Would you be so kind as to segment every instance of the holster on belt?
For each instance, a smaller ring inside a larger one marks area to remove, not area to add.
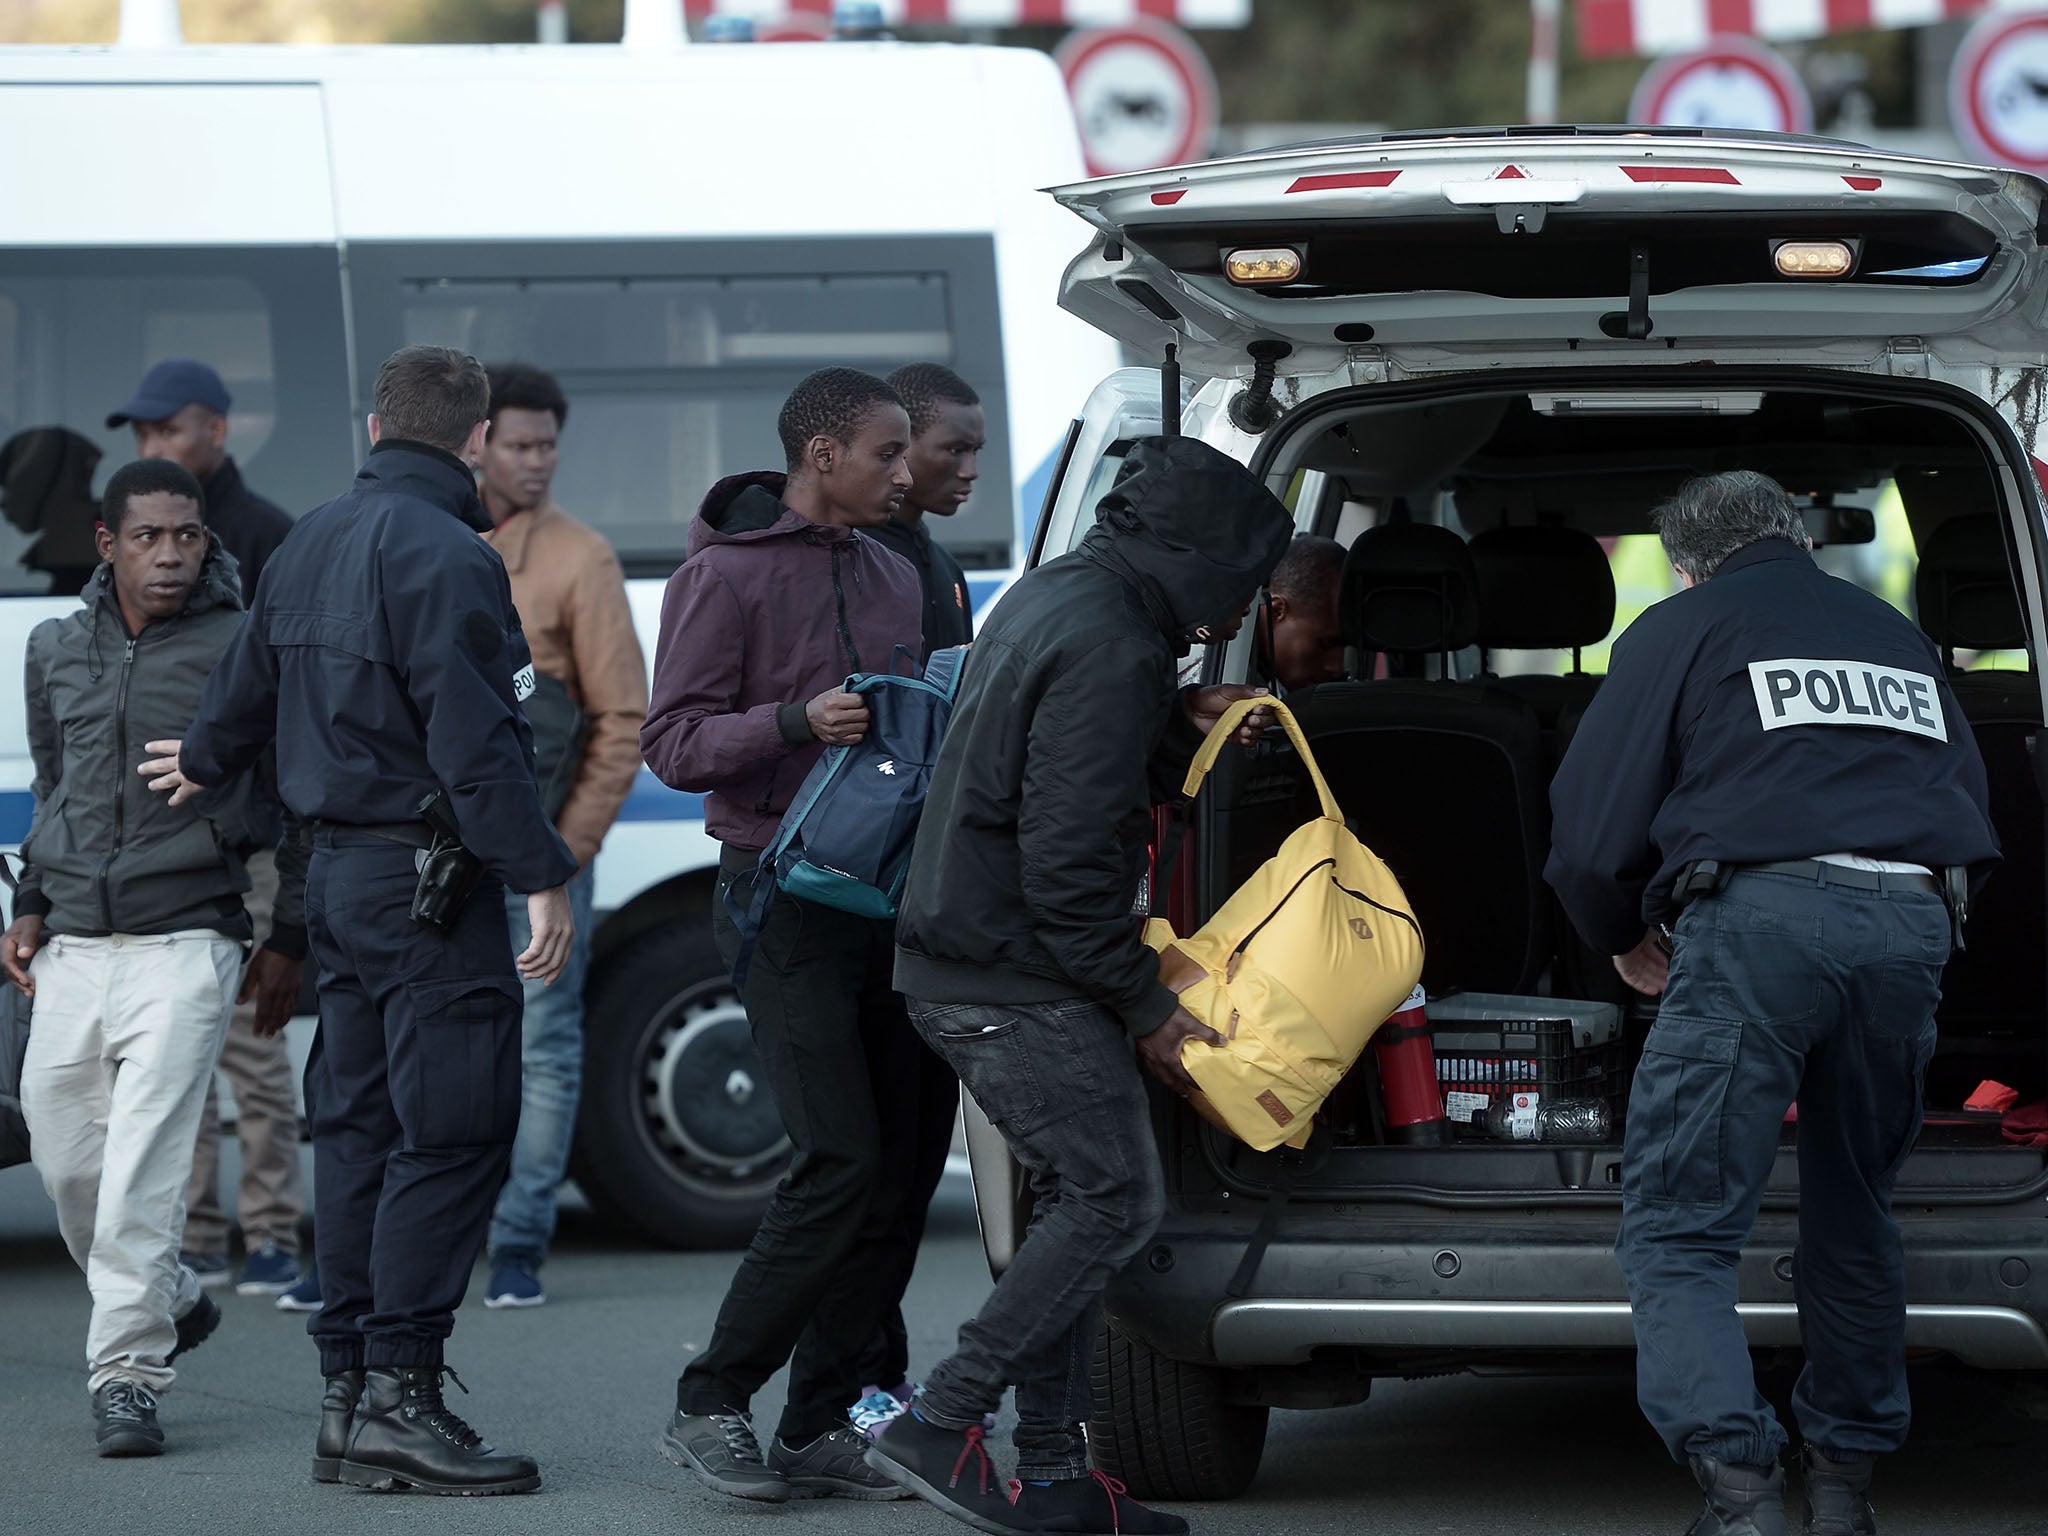
[[[1690,862],[1682,868],[1673,888],[1673,897],[1678,906],[1682,909],[1701,897],[1718,893],[1725,889],[1736,870],[1736,866],[1705,859]]]
[[[421,801],[417,813],[433,832],[433,843],[416,855],[418,877],[410,913],[413,920],[430,930],[444,934],[450,932],[484,875],[484,863],[461,844],[458,830],[446,790],[436,790]]]

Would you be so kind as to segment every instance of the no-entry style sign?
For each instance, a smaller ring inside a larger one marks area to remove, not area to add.
[[[1151,169],[1200,158],[1209,151],[1217,123],[1217,86],[1207,60],[1185,32],[1164,23],[1140,22],[1129,25],[1080,31],[1070,35],[1055,53],[1074,107],[1089,173],[1103,175]]]
[[[1631,99],[1630,121],[1657,125],[1804,133],[1812,129],[1812,101],[1800,77],[1779,55],[1760,45],[1740,37],[1721,37],[1700,50],[1659,60],[1644,73]]]
[[[1993,164],[2040,172],[2048,170],[2048,13],[2027,12],[1989,16],[1972,28],[1957,53],[1949,84],[1953,127],[1972,153]]]

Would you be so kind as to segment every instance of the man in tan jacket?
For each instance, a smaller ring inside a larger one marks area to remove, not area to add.
[[[488,538],[504,559],[517,611],[534,659],[538,686],[525,707],[534,735],[542,801],[581,868],[568,887],[576,929],[570,963],[552,987],[525,986],[521,1120],[505,1185],[488,1236],[493,1268],[485,1300],[489,1308],[538,1306],[545,1300],[538,1272],[555,1227],[557,1189],[564,1176],[579,1100],[583,1043],[583,993],[592,928],[593,860],[642,763],[638,737],[647,706],[646,672],[617,558],[604,536],[555,507],[550,495],[568,403],[553,375],[516,362],[490,367],[491,420],[480,472],[480,498],[494,526]],[[525,897],[507,898],[515,952],[524,945]]]

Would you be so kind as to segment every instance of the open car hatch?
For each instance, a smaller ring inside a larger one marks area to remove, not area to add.
[[[2048,185],[2026,174],[1893,155],[1830,140],[1690,131],[1582,129],[1391,135],[1283,150],[1057,187],[1051,194],[1100,232],[1063,280],[1062,305],[1104,331],[1153,355],[1172,342],[1190,373],[1214,377],[1249,372],[1256,342],[1288,373],[1327,373],[1370,346],[1413,371],[1473,367],[1476,353],[1534,361],[1534,354],[1576,352],[1609,364],[1632,353],[1668,364],[1674,355],[1868,368],[1899,345],[1924,347],[1948,362],[2038,367],[2045,359],[2039,229]]]

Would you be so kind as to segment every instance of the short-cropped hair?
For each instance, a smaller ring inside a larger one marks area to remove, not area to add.
[[[165,459],[149,458],[132,461],[116,471],[103,492],[100,521],[111,531],[118,533],[134,497],[166,493],[192,500],[197,506],[203,522],[205,511],[204,493],[198,480],[179,464]]]
[[[852,441],[869,409],[882,404],[902,406],[902,398],[883,379],[856,369],[832,367],[812,372],[797,385],[781,408],[777,425],[788,468],[796,469],[807,445],[814,437],[825,436],[845,444]]]
[[[1693,478],[1655,512],[1654,521],[1671,564],[1696,582],[1708,580],[1730,553],[1764,539],[1782,538],[1807,547],[1811,536],[1803,516],[1788,492],[1777,481],[1757,471],[1737,470]]]
[[[374,386],[373,405],[382,436],[426,443],[453,453],[462,450],[475,426],[486,419],[490,405],[490,384],[484,367],[475,358],[453,348],[413,344],[391,355],[381,367]]]

